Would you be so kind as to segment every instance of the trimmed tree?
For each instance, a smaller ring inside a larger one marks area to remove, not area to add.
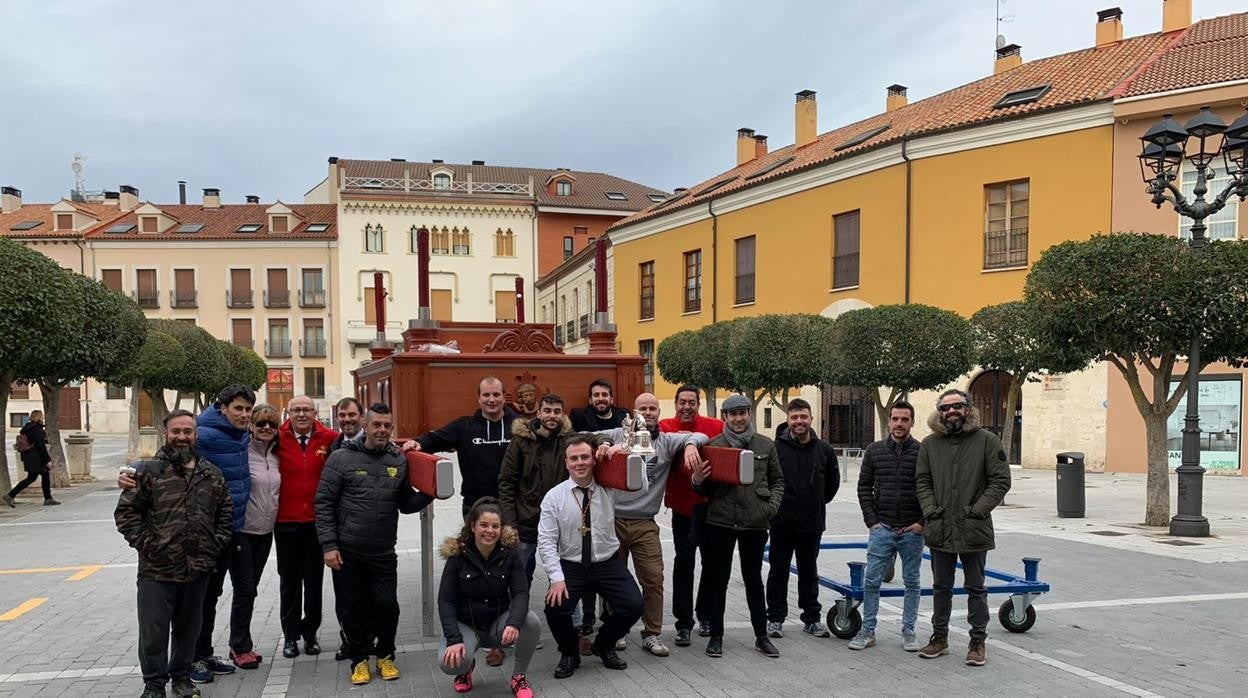
[[[45,256],[7,238],[0,237],[0,339],[0,415],[6,415],[11,385],[16,379],[30,379],[36,376],[45,353],[56,350],[72,340],[74,333],[82,326],[75,326],[73,314],[64,312],[65,298],[73,294],[69,273]],[[0,421],[0,488],[7,492],[12,486],[7,460],[10,440],[7,434],[7,420]]]
[[[178,394],[174,407],[179,407],[183,394],[192,394],[196,403],[192,407],[196,410],[211,402],[211,395],[228,384],[231,370],[227,356],[221,347],[222,343],[205,330],[192,324],[165,319],[155,320],[159,330],[173,337],[181,346],[186,357],[183,369],[173,384],[161,387],[176,390]],[[151,396],[161,419],[169,411],[162,392]]]
[[[951,382],[971,369],[975,360],[969,321],[954,312],[920,304],[898,304],[848,311],[835,319],[829,347],[828,383],[872,389],[880,425],[887,424],[887,406],[908,392],[919,390],[934,390]],[[888,398],[881,398],[880,388],[888,388]]]
[[[146,321],[145,340],[133,360],[111,382],[130,386],[131,390],[129,409],[129,431],[127,451],[128,462],[136,460],[139,455],[139,432],[141,395],[146,393],[155,407],[157,400],[155,395],[161,395],[160,400],[163,405],[163,390],[178,383],[180,374],[185,370],[186,356],[181,344],[172,336],[161,330],[153,319]]]
[[[731,348],[728,363],[733,388],[750,398],[754,409],[768,396],[782,406],[787,405],[791,389],[820,383],[829,372],[827,347],[835,321],[821,316],[809,314],[768,314],[739,319],[732,329]]]
[[[235,345],[231,343],[219,340],[221,351],[226,355],[229,366],[229,372],[228,379],[218,390],[232,384],[242,384],[254,390],[259,390],[266,380],[267,367],[263,360],[251,348]]]
[[[1006,419],[1001,440],[1006,453],[1012,453],[1014,435],[1014,415],[1020,400],[1023,383],[1038,381],[1042,372],[1062,373],[1082,370],[1088,363],[1087,357],[1071,349],[1068,344],[1045,341],[1047,337],[1039,330],[1036,308],[1023,301],[1011,301],[986,307],[976,312],[971,318],[977,364],[986,370],[1002,371],[1010,375],[1005,406]]]
[[[1147,464],[1146,526],[1166,526],[1170,516],[1167,420],[1187,391],[1186,373],[1178,376],[1177,386],[1171,388],[1177,361],[1188,352],[1192,328],[1201,327],[1201,368],[1217,361],[1241,367],[1248,352],[1248,245],[1242,242],[1212,241],[1198,251],[1174,236],[1139,233],[1098,235],[1086,241],[1061,243],[1046,250],[1032,267],[1026,282],[1026,299],[1044,311],[1037,316],[1047,344],[1067,344],[1071,351],[1089,360],[1108,361],[1122,374],[1146,426]]]

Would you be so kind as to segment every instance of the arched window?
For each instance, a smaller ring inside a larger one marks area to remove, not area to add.
[[[365,252],[370,252],[379,253],[384,252],[384,230],[380,224],[370,224],[365,226],[364,233]]]
[[[495,241],[495,256],[500,257],[515,257],[514,238],[514,232],[509,228],[505,230],[501,229],[496,230]]]
[[[451,175],[444,173],[439,173],[434,175],[433,182],[434,189],[438,189],[449,190],[451,187]]]
[[[449,229],[445,227],[439,228],[435,227],[431,229],[431,254],[449,254],[450,248],[450,233]]]
[[[452,254],[459,255],[471,255],[471,241],[469,229],[465,227],[453,232],[452,247]]]

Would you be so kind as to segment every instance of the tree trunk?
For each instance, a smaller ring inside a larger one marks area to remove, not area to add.
[[[1012,381],[1007,390],[1005,422],[1001,439],[1003,448],[1009,460],[1013,452],[1012,447],[1014,437],[1015,415],[1020,397],[1024,379],[1018,375],[1012,374]]]
[[[4,421],[0,421],[0,489],[6,492],[12,489],[13,483],[9,471],[8,461],[9,445],[7,434],[7,405],[10,395],[10,390],[12,382],[12,375],[7,372],[0,372],[0,417],[5,417]],[[15,456],[15,464],[21,459]]]
[[[60,395],[64,386],[58,384],[39,381],[44,409],[44,420],[48,441],[47,447],[51,458],[51,483],[53,487],[69,487],[71,483],[59,427]]]
[[[164,429],[159,427],[163,425],[165,417],[170,413],[170,409],[166,406],[163,389],[145,389],[151,399],[154,413],[153,420],[157,428],[157,447],[164,446]]]
[[[902,391],[895,389],[889,389],[889,397],[886,401],[882,400],[879,388],[873,388],[872,393],[874,398],[877,411],[879,434],[887,434],[889,427],[889,406],[901,397]]]
[[[717,408],[716,393],[716,389],[704,389],[706,396],[707,415],[711,417],[715,417],[718,411]]]
[[[1169,457],[1167,445],[1167,428],[1168,414],[1144,414],[1146,430],[1147,452],[1147,477],[1146,508],[1144,524],[1150,526],[1167,526],[1170,519]]]
[[[140,383],[136,382],[131,388],[131,395],[129,403],[127,454],[127,464],[139,460],[139,442],[140,402],[143,391]]]

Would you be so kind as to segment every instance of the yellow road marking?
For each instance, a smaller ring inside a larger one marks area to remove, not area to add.
[[[48,600],[48,597],[39,597],[30,599],[18,606],[0,616],[0,621],[11,621],[36,608]]]
[[[103,569],[103,565],[96,564],[83,567],[78,572],[67,579],[66,581],[80,581]]]

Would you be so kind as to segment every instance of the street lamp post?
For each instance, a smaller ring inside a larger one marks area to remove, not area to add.
[[[1159,208],[1168,202],[1182,216],[1192,220],[1190,244],[1195,251],[1203,248],[1207,242],[1205,219],[1221,210],[1232,196],[1248,197],[1248,172],[1244,158],[1248,150],[1248,114],[1242,116],[1229,127],[1207,105],[1182,127],[1167,113],[1142,136],[1143,150],[1139,156],[1142,174],[1153,204]],[[1169,533],[1175,536],[1204,537],[1210,534],[1209,522],[1202,512],[1204,468],[1200,464],[1199,388],[1201,329],[1199,322],[1192,330],[1188,360],[1186,413],[1183,428],[1181,464],[1176,470],[1178,481],[1178,511],[1170,520]],[[1223,157],[1230,183],[1210,201],[1206,199],[1211,165],[1219,155]],[[1196,169],[1196,181],[1190,201],[1174,183],[1184,158]]]

